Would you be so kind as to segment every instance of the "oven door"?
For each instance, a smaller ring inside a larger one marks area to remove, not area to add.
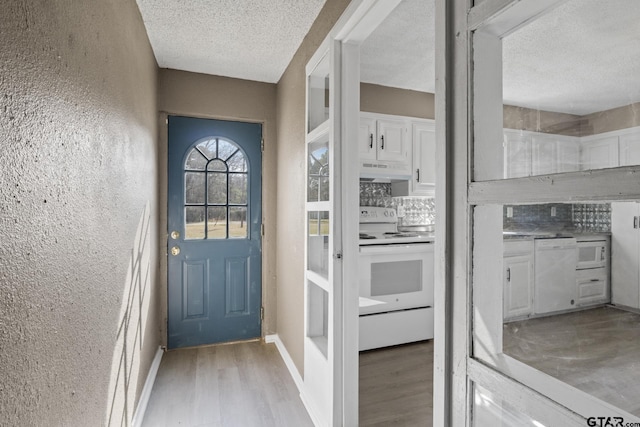
[[[416,244],[378,245],[360,246],[359,280],[360,294],[360,314],[378,313],[423,307],[433,306],[434,260],[434,245],[430,243],[420,243]]]

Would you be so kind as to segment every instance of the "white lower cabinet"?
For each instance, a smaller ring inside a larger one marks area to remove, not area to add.
[[[503,254],[503,316],[505,320],[521,317],[525,317],[533,313],[534,252],[533,240],[513,240],[504,242]]]
[[[503,297],[504,303],[503,312],[505,320],[532,314],[533,310],[533,283],[534,271],[533,256],[532,255],[525,255],[505,257],[503,265],[504,269],[503,275],[504,279],[504,293]]]
[[[577,306],[582,306],[600,303],[605,303],[609,301],[608,288],[607,269],[603,267],[601,268],[578,270],[576,272],[577,298]]]

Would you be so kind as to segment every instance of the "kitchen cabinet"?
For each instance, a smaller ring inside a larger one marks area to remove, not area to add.
[[[576,305],[580,307],[595,304],[605,303],[609,302],[608,290],[609,290],[606,267],[600,268],[576,270],[577,301]]]
[[[413,150],[412,157],[412,164],[413,174],[411,182],[411,195],[433,195],[435,188],[435,177],[436,173],[435,168],[436,141],[435,128],[435,122],[412,122],[412,146]]]
[[[640,129],[636,128],[630,132],[619,136],[619,160],[620,166],[640,165]]]
[[[504,256],[503,261],[503,315],[505,320],[527,316],[533,314],[533,294],[534,272],[533,241],[519,241],[517,242],[505,242]]]
[[[504,178],[510,178],[525,177],[531,175],[531,160],[532,156],[531,145],[531,136],[526,132],[514,130],[504,129]]]
[[[579,147],[578,138],[569,136],[550,134],[535,132],[504,129],[504,178],[511,178],[559,173],[579,170]]]
[[[376,140],[377,136],[376,125],[376,120],[368,117],[361,117],[360,120],[359,131],[358,135],[359,139],[358,148],[359,146],[359,158],[362,160],[376,160],[377,156],[377,149]]]
[[[377,118],[372,115],[362,115],[360,120],[359,135],[359,145],[360,159],[365,159],[408,163],[409,159],[410,149],[409,137],[407,127],[407,121],[403,119],[386,118]]]
[[[640,204],[636,202],[617,202],[611,204],[611,301],[615,304],[640,309],[640,230],[638,226],[640,215]]]
[[[609,136],[607,137],[588,137],[583,139],[581,145],[581,170],[599,169],[604,168],[615,167],[619,165],[618,144],[618,136]]]

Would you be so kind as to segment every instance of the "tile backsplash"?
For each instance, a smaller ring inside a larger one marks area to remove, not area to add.
[[[360,181],[360,206],[393,207],[398,212],[404,211],[404,216],[400,217],[398,225],[420,225],[435,224],[435,199],[431,197],[392,197],[391,183],[377,183],[365,181]]]
[[[360,206],[390,207],[393,207],[391,184],[389,183],[377,183],[364,181],[360,181]]]
[[[553,204],[519,205],[504,205],[503,210],[503,228],[508,231],[539,230],[573,231],[588,232],[609,232],[611,228],[611,208],[609,203],[572,204],[568,203],[555,203]],[[509,217],[507,212],[510,207],[513,211],[513,216]],[[553,208],[555,208],[555,216],[550,215]]]

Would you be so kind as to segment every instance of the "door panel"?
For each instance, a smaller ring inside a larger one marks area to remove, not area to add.
[[[168,177],[168,346],[173,348],[255,338],[261,334],[261,125],[256,124],[170,116],[169,121]]]

